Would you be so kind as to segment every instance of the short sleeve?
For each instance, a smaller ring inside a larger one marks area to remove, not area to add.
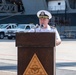
[[[56,28],[55,27],[56,39],[57,39],[61,41],[60,35],[59,34]]]

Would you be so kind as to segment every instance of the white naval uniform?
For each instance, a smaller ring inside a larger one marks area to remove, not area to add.
[[[47,28],[43,28],[39,27],[34,29],[29,30],[29,32],[55,32],[56,34],[56,39],[60,40],[61,41],[59,34],[56,28],[54,27],[50,27],[49,24]]]

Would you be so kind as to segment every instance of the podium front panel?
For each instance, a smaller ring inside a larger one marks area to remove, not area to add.
[[[47,74],[48,75],[55,75],[55,50],[51,47],[52,48],[48,47],[42,48],[38,47],[40,48],[33,47],[35,48],[31,47],[31,49],[27,47],[28,48],[23,47],[19,47],[18,50],[18,75],[23,75],[23,74],[28,66],[28,65],[30,62],[34,54],[36,54],[43,67]],[[27,75],[27,74],[26,73],[26,75]],[[31,74],[30,73],[30,75],[31,75]],[[46,75],[46,74],[45,73],[45,75]]]

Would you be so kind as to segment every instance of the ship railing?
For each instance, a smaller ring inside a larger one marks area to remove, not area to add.
[[[5,12],[9,13],[18,12],[18,8],[16,4],[0,4],[0,13],[7,13]]]

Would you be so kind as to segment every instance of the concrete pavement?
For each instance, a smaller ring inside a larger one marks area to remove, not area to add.
[[[17,72],[13,72],[7,71],[0,71],[0,75],[17,75]]]
[[[61,45],[57,46],[56,49],[56,75],[76,75],[76,39],[69,39],[71,40],[67,39],[66,39],[62,40],[62,41]],[[9,40],[3,39],[5,40],[0,40],[0,75],[17,75],[17,47],[15,47],[15,40]]]

